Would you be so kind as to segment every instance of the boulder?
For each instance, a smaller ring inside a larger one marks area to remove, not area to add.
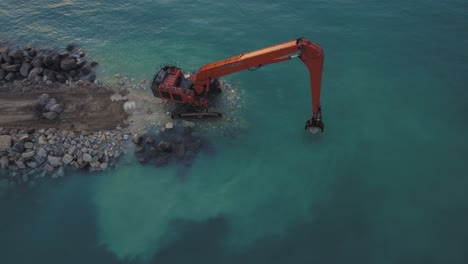
[[[56,80],[60,83],[66,83],[67,79],[64,75],[60,74],[57,74],[56,76]]]
[[[34,79],[42,74],[43,70],[43,68],[41,67],[36,67],[32,69],[28,75],[28,79]]]
[[[43,62],[47,68],[48,67],[49,67],[53,65],[54,61],[52,55],[48,55],[43,58]]]
[[[37,101],[39,105],[43,106],[45,107],[48,102],[50,98],[51,97],[47,94],[43,94],[39,96]]]
[[[25,63],[24,62],[22,66],[21,64],[20,72],[23,77],[28,77],[29,73],[29,70],[30,72],[32,65],[26,62]]]
[[[90,67],[82,67],[80,70],[80,74],[83,75],[87,75],[91,73],[92,72]]]
[[[143,137],[137,134],[135,134],[132,139],[133,143],[137,144],[137,145],[141,144],[141,143],[143,139]]]
[[[28,55],[31,57],[35,57],[37,54],[37,50],[34,48],[32,48],[28,50]]]
[[[0,151],[6,150],[11,148],[12,144],[12,139],[10,135],[0,135]]]
[[[104,170],[108,168],[108,163],[106,162],[104,162],[100,164],[100,169],[103,170]]]
[[[62,159],[62,162],[67,165],[71,163],[73,160],[73,156],[72,156],[69,154],[65,154]]]
[[[60,157],[52,156],[48,156],[47,159],[48,163],[52,166],[54,167],[58,167],[61,163],[61,159]]]
[[[26,159],[29,159],[35,156],[35,152],[33,150],[29,150],[31,151],[24,152],[21,156]]]
[[[57,104],[57,102],[55,98],[50,98],[44,108],[46,111],[50,111],[50,109],[53,105]]]
[[[61,68],[65,71],[69,71],[77,68],[77,66],[76,61],[72,58],[68,58],[61,61]]]
[[[26,165],[31,168],[33,169],[38,167],[39,164],[37,162],[33,161],[29,162],[26,164]]]
[[[165,128],[168,130],[173,129],[174,126],[172,122],[168,122],[167,124],[166,122]]]
[[[34,143],[32,142],[26,142],[24,145],[26,149],[32,149],[34,147]]]
[[[9,63],[9,64],[13,62],[13,58],[10,56],[5,52],[3,54],[2,52],[1,58],[5,63]]]
[[[74,50],[75,49],[75,45],[73,44],[68,44],[66,47],[67,52],[70,52]]]
[[[83,81],[92,83],[93,82],[96,80],[96,74],[93,72],[91,72],[91,73],[85,76],[80,77],[79,79]]]
[[[71,146],[68,150],[68,154],[71,155],[73,155],[75,152],[77,148],[76,146]]]
[[[22,59],[24,56],[23,50],[22,52],[20,49],[17,49],[11,52],[10,53],[9,55],[14,59]]]
[[[36,68],[42,68],[44,65],[43,61],[41,59],[37,58],[36,57],[33,61],[32,59],[31,65]]]
[[[5,77],[5,79],[7,82],[11,82],[15,80],[15,74],[13,72],[9,72]]]
[[[4,70],[8,72],[16,72],[20,70],[21,66],[20,64],[15,64],[11,65],[6,63],[4,64],[3,65],[2,63],[1,68]]]
[[[5,76],[5,71],[2,69],[0,69],[0,80],[2,80]]]
[[[19,169],[26,169],[26,164],[23,162],[25,161],[19,160],[17,162],[16,160],[16,165],[17,165]]]
[[[48,155],[46,150],[42,148],[40,148],[36,150],[36,155],[39,157],[43,158],[47,158]]]
[[[15,143],[12,148],[13,148],[13,150],[19,153],[23,153],[25,150],[24,143],[20,141],[19,141]]]
[[[162,141],[157,145],[157,149],[164,152],[170,152],[172,149],[171,143],[166,141]]]
[[[51,105],[53,106],[49,107],[49,111],[54,112],[58,114],[60,114],[63,110],[62,106],[59,104],[54,104],[56,105]]]
[[[86,152],[83,156],[83,158],[82,158],[84,162],[92,162],[93,159],[91,155],[87,153]]]
[[[84,51],[80,49],[78,52],[78,55],[81,57],[85,57],[85,52]]]
[[[147,144],[152,145],[155,143],[155,139],[152,137],[147,137],[146,142]]]
[[[90,64],[91,67],[95,67],[98,66],[98,62],[94,61],[93,60]]]
[[[46,112],[42,114],[45,118],[51,120],[55,120],[58,116],[59,115],[55,112]]]

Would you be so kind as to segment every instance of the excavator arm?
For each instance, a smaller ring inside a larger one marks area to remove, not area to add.
[[[193,89],[197,95],[209,94],[211,81],[223,76],[247,69],[285,61],[298,57],[305,65],[309,71],[312,102],[312,118],[306,122],[305,129],[314,133],[320,130],[323,132],[324,126],[322,119],[320,100],[322,73],[323,68],[324,54],[322,48],[308,40],[304,38],[294,40],[246,53],[204,65],[198,71],[195,75],[192,75]]]

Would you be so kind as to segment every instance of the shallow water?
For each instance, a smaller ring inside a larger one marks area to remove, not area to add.
[[[188,263],[466,263],[468,238],[468,198],[465,190],[468,152],[466,113],[468,109],[467,77],[468,63],[467,1],[394,1],[390,3],[339,1],[237,1],[230,3],[215,1],[95,1],[88,3],[47,0],[38,4],[34,1],[0,1],[0,39],[15,43],[62,47],[71,42],[78,44],[100,63],[100,78],[110,80],[116,72],[138,80],[150,79],[159,64],[173,62],[188,70],[195,70],[204,63],[303,36],[321,45],[326,53],[322,99],[326,129],[324,134],[312,137],[303,131],[304,122],[311,115],[307,72],[298,60],[225,77],[244,96],[241,114],[246,129],[227,136],[212,131],[209,135],[214,151],[202,153],[181,180],[179,167],[159,169],[141,166],[130,157],[121,161],[117,169],[98,174],[69,173],[70,177],[3,197],[0,201],[0,263]]]

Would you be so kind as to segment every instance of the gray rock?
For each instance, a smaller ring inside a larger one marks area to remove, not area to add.
[[[1,58],[4,62],[8,63],[12,63],[13,62],[13,58],[7,54],[9,53],[7,52],[2,52],[2,54]]]
[[[21,49],[17,49],[15,50],[9,53],[11,54],[9,54],[12,58],[17,59],[21,59],[25,56],[24,55],[23,51],[19,50]]]
[[[5,71],[2,69],[0,69],[0,80],[2,80],[5,76]]]
[[[58,116],[59,115],[55,112],[45,112],[47,113],[43,113],[43,116],[48,119],[51,120],[55,120]]]
[[[23,162],[25,161],[19,160],[15,162],[17,163],[15,164],[19,167],[17,168],[23,169],[27,168],[26,167],[25,163]]]
[[[31,63],[33,67],[37,68],[41,68],[45,65],[44,64],[41,59],[35,58],[37,59],[34,59]]]
[[[26,142],[24,145],[26,149],[32,149],[34,147],[34,143],[30,142]]]
[[[57,74],[56,76],[56,80],[60,83],[66,83],[67,79],[64,75],[60,74]]]
[[[12,144],[12,139],[10,135],[0,135],[0,151],[6,150],[11,148]]]
[[[14,143],[13,147],[11,148],[15,151],[19,153],[23,153],[25,151],[24,144],[23,142],[19,141],[15,143]]]
[[[75,152],[77,148],[76,146],[71,146],[68,150],[68,154],[71,155],[73,155]]]
[[[34,79],[42,74],[43,70],[43,68],[41,67],[36,67],[32,69],[28,75],[28,79]]]
[[[15,80],[15,74],[13,72],[9,72],[5,77],[5,79],[7,82],[11,82]]]
[[[60,165],[61,163],[61,158],[59,157],[52,156],[48,156],[47,158],[48,162],[51,166],[56,167]]]
[[[32,66],[30,65],[32,64],[27,63],[23,63],[20,69],[20,74],[24,77],[28,77],[29,73],[29,70],[30,72]]]
[[[101,169],[100,166],[101,165],[99,161],[95,161],[89,164],[91,165],[91,170],[99,170]]]
[[[19,70],[21,66],[20,64],[15,64],[11,65],[7,63],[5,63],[1,65],[1,68],[6,71],[9,72],[15,72],[19,71]]]
[[[36,150],[36,155],[42,158],[47,158],[48,155],[46,150],[44,148],[40,148]]]
[[[73,156],[72,156],[69,154],[65,154],[62,159],[62,162],[67,165],[71,163],[73,160]]]
[[[47,106],[46,105],[48,102],[50,98],[51,97],[47,94],[43,94],[39,96],[37,101],[39,105],[43,106]]]
[[[8,157],[4,156],[0,158],[0,167],[3,169],[7,168],[9,164],[9,160]]]
[[[62,106],[59,104],[54,104],[56,105],[51,105],[53,106],[49,107],[49,111],[54,112],[58,114],[60,114],[63,110]]]
[[[56,174],[60,177],[64,177],[65,174],[64,169],[63,167],[60,167],[57,172]]]
[[[28,162],[27,165],[28,167],[33,168],[33,169],[38,167],[38,163],[34,161],[30,161],[32,162]]]
[[[55,98],[50,98],[45,106],[45,110],[47,111],[51,111],[50,109],[53,105],[57,104],[57,102]]]
[[[21,155],[23,158],[28,159],[34,157],[35,153],[32,149],[31,151],[25,152]]]
[[[69,59],[62,60],[61,63],[61,68],[65,71],[69,71],[75,69],[76,69],[77,65],[75,60],[72,58],[67,58]]]
[[[172,148],[171,145],[171,143],[166,141],[162,141],[157,145],[157,149],[164,152],[170,152]]]
[[[93,159],[93,158],[90,154],[86,153],[83,155],[83,160],[84,162],[88,162],[88,163],[92,161]]]
[[[43,135],[41,135],[38,139],[38,143],[41,145],[47,144],[48,143],[47,138]]]
[[[100,169],[103,170],[104,170],[108,168],[108,163],[106,162],[104,162],[100,164]]]
[[[137,144],[137,145],[141,144],[141,143],[143,139],[143,137],[137,134],[135,134],[132,139],[133,143]]]
[[[85,57],[85,52],[83,50],[79,50],[78,53],[79,56],[81,57]]]

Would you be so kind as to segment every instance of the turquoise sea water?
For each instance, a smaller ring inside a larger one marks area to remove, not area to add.
[[[101,78],[111,78],[116,72],[139,80],[150,79],[159,64],[176,61],[183,69],[194,70],[205,63],[303,36],[321,45],[326,53],[322,97],[326,133],[318,136],[307,135],[302,127],[311,114],[307,71],[298,60],[235,74],[225,78],[245,95],[241,116],[246,120],[247,130],[228,137],[213,132],[210,137],[214,152],[201,155],[189,170],[186,180],[179,180],[175,166],[162,169],[141,166],[129,158],[121,161],[116,170],[93,175],[74,172],[63,180],[0,198],[0,263],[364,263],[468,263],[468,172],[467,114],[468,110],[468,3],[463,0],[441,1],[304,1],[215,1],[211,0],[189,1],[162,0],[156,1],[2,1],[0,5],[0,39],[19,44],[62,47],[72,42],[86,49],[101,65]]]

